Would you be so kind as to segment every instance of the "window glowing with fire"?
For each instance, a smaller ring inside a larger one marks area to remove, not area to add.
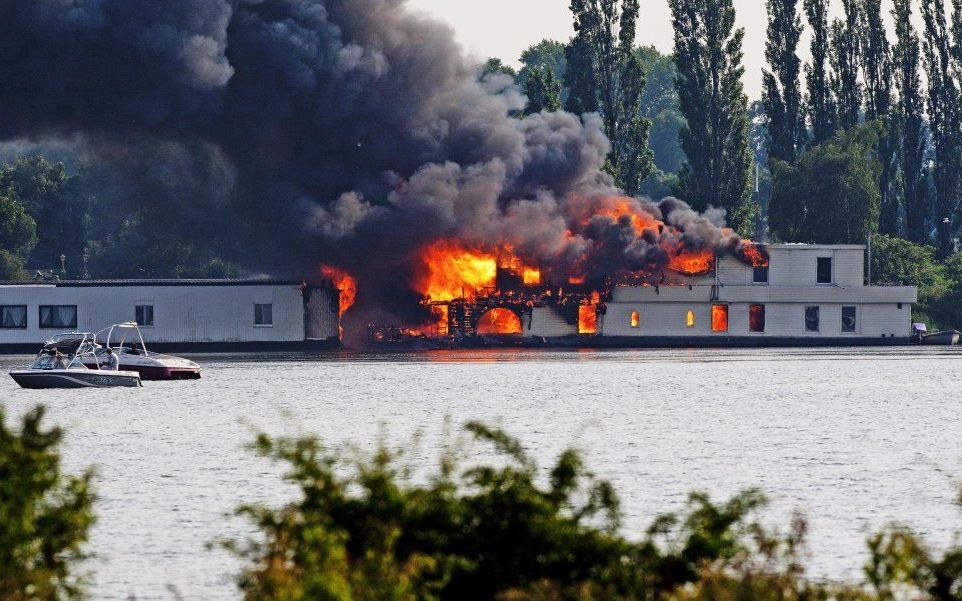
[[[686,327],[690,328],[695,326],[695,316],[693,310],[688,310],[686,316]]]
[[[713,304],[711,312],[711,332],[728,332],[728,305],[718,304]]]
[[[638,328],[640,324],[640,315],[638,311],[632,311],[630,315],[630,324],[632,328]]]

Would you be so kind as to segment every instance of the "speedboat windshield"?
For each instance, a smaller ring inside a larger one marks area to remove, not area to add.
[[[43,370],[62,369],[71,369],[88,369],[81,363],[76,361],[72,362],[66,357],[58,357],[46,354],[40,356],[31,364],[30,369],[39,369]]]

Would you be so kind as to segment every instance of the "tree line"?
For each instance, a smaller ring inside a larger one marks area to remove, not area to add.
[[[950,16],[938,0],[895,0],[890,14],[895,25],[892,36],[884,27],[881,0],[841,0],[841,17],[829,20],[829,0],[766,0],[768,20],[762,98],[750,104],[743,88],[743,31],[735,26],[735,10],[732,1],[669,0],[675,47],[670,57],[633,44],[639,5],[633,0],[571,0],[575,34],[567,43],[545,40],[521,54],[522,69],[517,74],[496,60],[488,65],[511,74],[530,100],[526,113],[563,109],[578,114],[598,112],[613,146],[606,167],[627,194],[675,194],[699,210],[712,206],[726,208],[730,224],[746,236],[759,232],[766,223],[775,239],[795,242],[864,243],[876,232],[934,246],[940,259],[954,253],[959,226],[962,187],[962,3],[953,2]],[[802,63],[798,48],[806,26],[810,34],[809,61]],[[923,24],[921,33],[912,25],[917,13]],[[761,195],[752,195],[756,181],[761,181]]]
[[[690,494],[685,511],[657,516],[645,531],[625,537],[617,492],[610,482],[593,477],[576,450],[564,450],[547,470],[540,470],[521,442],[503,431],[475,422],[464,426],[472,441],[449,446],[422,484],[413,483],[405,453],[382,444],[371,457],[348,460],[313,437],[275,438],[260,434],[251,446],[254,452],[287,468],[283,479],[296,491],[289,502],[279,506],[241,504],[236,511],[255,527],[249,538],[226,537],[217,544],[242,561],[236,583],[244,598],[253,601],[441,601],[446,600],[553,601],[720,600],[795,601],[827,599],[842,601],[887,601],[898,598],[945,601],[958,599],[962,582],[962,547],[935,552],[906,527],[890,526],[868,537],[862,582],[816,581],[805,575],[807,520],[797,513],[782,532],[762,525],[760,514],[767,500],[758,490],[748,490],[720,503],[701,493]],[[97,512],[96,475],[91,469],[74,476],[61,471],[59,448],[65,432],[44,426],[42,407],[24,414],[19,428],[9,426],[0,410],[0,597],[6,601],[56,601],[87,598],[91,576],[86,543]],[[492,463],[466,463],[469,449],[464,444],[486,444],[497,454]],[[172,591],[175,598],[192,592]]]
[[[955,254],[962,210],[962,2],[953,2],[949,16],[940,0],[893,0],[891,33],[884,26],[881,0],[840,0],[841,16],[829,20],[829,0],[766,0],[767,30],[761,99],[750,103],[742,88],[743,31],[736,27],[733,1],[669,0],[675,47],[669,56],[651,47],[633,47],[635,28],[627,21],[638,17],[638,4],[628,0],[571,0],[575,34],[567,44],[546,40],[523,51],[517,73],[495,58],[486,69],[509,73],[530,99],[525,114],[546,110],[600,113],[613,146],[606,167],[626,193],[660,197],[672,193],[701,211],[710,206],[726,208],[729,224],[743,235],[788,242],[877,244],[876,259],[888,268],[873,271],[873,283],[917,283],[919,273],[929,273],[915,318],[942,326],[962,327],[962,316],[951,307],[962,294],[962,264]],[[800,59],[799,48],[806,27],[809,34],[809,61]]]

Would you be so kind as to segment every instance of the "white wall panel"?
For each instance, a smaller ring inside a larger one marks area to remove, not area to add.
[[[78,330],[95,332],[116,323],[135,320],[135,305],[151,303],[154,307],[154,325],[142,327],[147,342],[282,342],[301,341],[305,339],[305,308],[300,286],[287,284],[213,285],[131,285],[102,286],[0,285],[0,304],[27,305],[27,329],[0,329],[0,343],[39,343],[60,332],[61,328],[39,329],[39,305],[78,305]],[[270,303],[272,307],[272,326],[254,326],[254,303]],[[326,321],[321,320],[318,333],[336,333],[336,316],[329,316]],[[330,302],[323,302],[321,297],[329,294],[324,290],[314,290],[318,297],[318,310],[325,305],[330,309]]]

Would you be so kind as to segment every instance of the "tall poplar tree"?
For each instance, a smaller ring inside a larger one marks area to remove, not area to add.
[[[960,198],[962,170],[962,127],[959,89],[954,75],[953,50],[941,0],[922,0],[922,12],[925,29],[923,50],[928,86],[927,108],[934,155],[932,174],[935,191],[933,217],[936,227],[938,251],[945,257],[953,251],[952,237],[957,228],[956,223]]]
[[[897,156],[899,169],[902,179],[902,202],[905,214],[905,232],[910,239],[916,242],[923,242],[928,240],[927,181],[925,165],[926,135],[924,118],[925,106],[921,83],[920,68],[921,54],[918,36],[911,22],[912,13],[911,0],[894,0],[892,15],[895,28],[896,42],[893,52],[894,83],[898,96],[896,107],[896,118],[900,135],[900,145]]]
[[[641,117],[639,108],[645,84],[644,68],[634,48],[640,0],[592,0],[571,0],[570,9],[574,18],[575,38],[571,45],[576,48],[568,57],[568,73],[575,69],[591,69],[593,76],[576,75],[578,89],[569,91],[569,107],[583,111],[593,106],[600,112],[606,133],[613,147],[608,157],[609,168],[619,185],[629,194],[636,194],[642,182],[652,170],[652,156],[648,144],[650,121]]]
[[[762,99],[767,119],[767,130],[769,138],[768,157],[773,160],[792,161],[803,148],[806,135],[800,81],[801,62],[796,52],[802,29],[801,20],[797,12],[797,0],[767,0],[768,24],[766,50],[765,55],[771,70],[763,70],[763,86]]]
[[[865,9],[861,15],[862,74],[864,83],[865,111],[865,121],[878,120],[881,126],[876,151],[880,164],[879,188],[881,201],[880,222],[880,232],[889,235],[899,235],[899,204],[895,186],[897,168],[898,128],[892,114],[893,75],[892,68],[892,55],[882,18],[881,0],[865,0]]]
[[[810,44],[811,62],[805,65],[807,97],[807,111],[811,126],[813,144],[819,144],[830,139],[835,129],[835,111],[829,83],[828,63],[829,47],[828,0],[804,0],[804,8],[807,20],[812,31]]]
[[[525,114],[531,114],[544,111],[551,112],[561,110],[561,86],[552,69],[547,66],[538,66],[529,70],[523,86],[524,91],[528,99],[528,105],[525,110]]]
[[[681,110],[687,122],[679,134],[687,159],[679,175],[678,195],[700,211],[709,206],[726,208],[729,224],[742,234],[751,233],[759,209],[751,197],[752,164],[753,156],[748,143],[749,132],[748,107],[741,80],[744,70],[741,62],[744,30],[735,28],[735,11],[731,0],[670,0],[674,33],[674,57],[677,69],[675,82]]]
[[[836,118],[835,128],[846,130],[858,125],[862,104],[862,87],[859,80],[859,70],[861,50],[860,30],[861,12],[858,0],[843,0],[844,19],[835,19],[832,24],[830,47],[830,59],[832,70],[830,81],[835,104]]]

